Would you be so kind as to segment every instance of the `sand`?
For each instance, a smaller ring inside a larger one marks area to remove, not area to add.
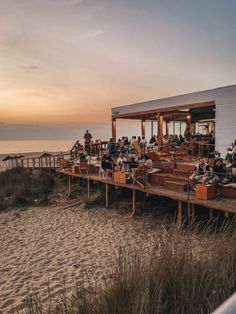
[[[48,294],[48,283],[53,296],[62,290],[62,285],[64,278],[68,288],[73,288],[77,282],[85,284],[89,274],[96,282],[101,281],[108,271],[113,257],[120,247],[136,241],[141,237],[147,241],[157,232],[148,217],[130,218],[130,213],[122,213],[115,210],[99,208],[93,209],[86,209],[81,205],[74,205],[78,200],[65,201],[43,207],[34,207],[23,210],[14,210],[0,214],[0,313],[8,313],[13,307],[22,312],[25,306],[24,298],[33,290],[39,294],[42,300],[46,302]]]

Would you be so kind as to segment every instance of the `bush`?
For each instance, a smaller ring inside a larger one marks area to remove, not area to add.
[[[35,197],[41,196],[49,193],[53,189],[55,182],[54,178],[46,172],[42,171],[32,171],[27,169],[19,168],[14,168],[1,173],[0,174],[0,210],[17,204],[31,204]]]

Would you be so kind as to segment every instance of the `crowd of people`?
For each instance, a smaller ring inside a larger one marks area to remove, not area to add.
[[[151,149],[157,144],[158,138],[154,135],[149,141],[144,137],[134,136],[130,139],[126,136],[124,136],[115,143],[111,137],[110,141],[107,144],[105,149],[100,157],[100,165],[101,169],[107,176],[114,171],[119,171],[132,172],[141,165],[145,167],[147,175],[156,171],[153,167],[153,163],[148,154],[149,148]],[[227,164],[223,163],[223,159],[216,160],[212,168],[207,163],[205,158],[199,158],[199,162],[192,173],[189,178],[190,187],[195,188],[196,183],[201,182],[207,184],[209,183],[214,184],[222,183],[223,184],[230,182],[230,173],[229,169],[236,166],[236,140],[228,150],[226,158]],[[77,142],[77,156],[82,159],[91,155],[93,145],[97,146],[97,150],[101,149],[101,141],[99,140],[92,141],[92,135],[87,129],[84,135],[84,146]],[[163,146],[167,145],[174,147],[179,147],[184,141],[188,140],[188,132],[185,132],[185,136],[179,135],[165,135],[163,138]],[[97,153],[101,152],[102,151],[97,151]]]

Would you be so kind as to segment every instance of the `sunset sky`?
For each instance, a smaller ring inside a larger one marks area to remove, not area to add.
[[[8,138],[7,132],[13,127],[18,137],[24,139],[28,137],[24,129],[30,126],[36,126],[39,137],[41,128],[56,128],[96,124],[101,125],[108,125],[110,118],[110,108],[115,106],[205,89],[234,84],[236,83],[236,0],[230,0],[151,0],[0,0],[0,140]]]

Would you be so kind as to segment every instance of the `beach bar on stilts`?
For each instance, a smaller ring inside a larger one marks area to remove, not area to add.
[[[208,210],[209,220],[213,218],[214,210],[224,212],[226,216],[236,213],[236,190],[234,173],[232,177],[232,182],[224,186],[215,187],[201,184],[196,193],[190,193],[189,178],[199,157],[205,157],[212,167],[215,161],[225,158],[228,148],[235,141],[236,135],[236,85],[230,86],[161,99],[112,108],[111,119],[112,136],[113,142],[117,143],[117,134],[118,120],[140,120],[140,133],[141,137],[147,136],[145,127],[149,122],[151,127],[151,137],[154,133],[154,124],[156,124],[156,143],[145,152],[149,155],[158,171],[148,177],[151,186],[147,186],[144,179],[142,184],[137,184],[138,181],[118,181],[119,174],[114,172],[111,176],[106,178],[99,176],[98,171],[90,165],[88,174],[80,172],[73,174],[67,168],[60,171],[68,176],[84,178],[89,181],[96,181],[105,183],[105,203],[108,208],[108,190],[111,185],[122,188],[129,188],[132,192],[132,215],[136,210],[136,196],[137,190],[148,195],[162,196],[176,201],[178,211],[177,218],[180,225],[184,214],[189,218],[194,218],[196,211],[196,206],[201,206]],[[187,129],[189,138],[177,148],[165,143],[165,136],[184,135]],[[88,198],[90,195],[90,186],[88,182]]]
[[[109,174],[105,176],[98,160],[103,151],[85,161],[79,160],[78,156],[58,162],[57,169],[62,174],[68,176],[68,192],[70,196],[74,177],[87,181],[87,198],[91,198],[91,188],[93,181],[105,185],[105,206],[109,208],[109,190],[111,186],[121,189],[125,188],[132,191],[131,206],[133,216],[137,209],[137,192],[145,194],[147,197],[151,195],[168,198],[176,201],[178,211],[177,215],[178,223],[181,224],[183,217],[192,218],[197,214],[197,208],[201,206],[208,210],[209,219],[213,219],[215,210],[222,212],[227,216],[236,214],[236,166],[233,159],[231,164],[226,164],[225,158],[227,153],[227,148],[231,147],[236,138],[236,85],[224,87],[139,103],[112,108],[111,113],[111,131],[113,143],[117,144],[117,129],[119,125],[118,120],[140,120],[140,137],[148,137],[146,125],[150,124],[151,136],[156,135],[154,142],[146,147],[143,152],[137,154],[146,154],[152,161],[155,172],[146,174],[143,163],[131,174],[126,169],[116,171],[115,166]],[[230,179],[226,184],[216,184],[216,182],[196,184],[196,191],[191,191],[190,177],[200,157],[204,157],[212,168],[219,159],[227,168]],[[176,146],[169,139],[174,139],[176,135],[182,135],[183,141]],[[117,151],[114,155],[115,160],[120,152],[117,145]],[[134,148],[128,149],[126,154],[133,153]]]

